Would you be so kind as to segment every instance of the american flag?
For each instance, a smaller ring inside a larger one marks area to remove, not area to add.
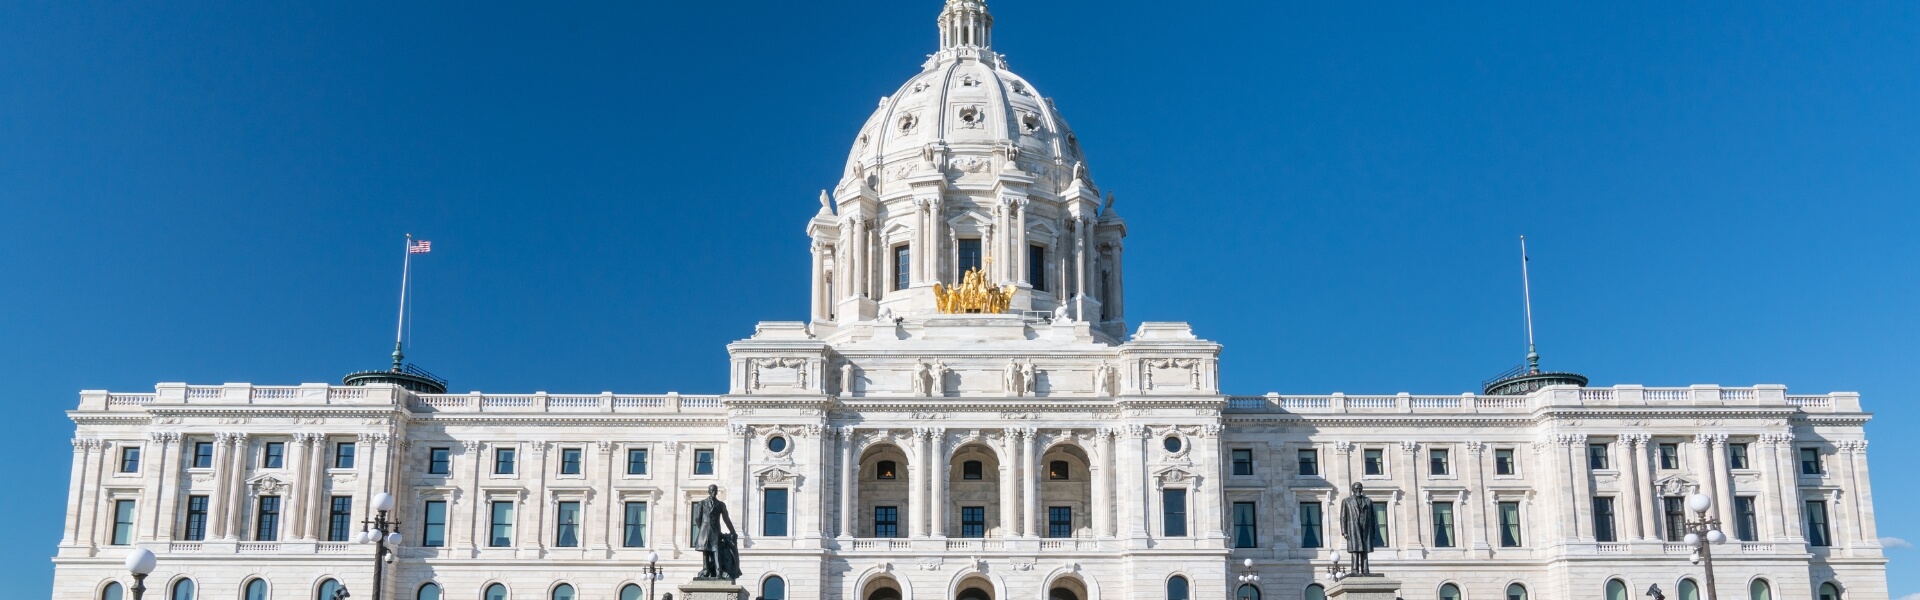
[[[421,240],[420,241],[416,241],[409,245],[407,249],[409,254],[420,253],[430,253],[431,241]]]

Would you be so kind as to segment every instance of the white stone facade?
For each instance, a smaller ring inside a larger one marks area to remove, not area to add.
[[[135,546],[160,554],[149,597],[167,598],[180,579],[192,579],[200,598],[244,598],[243,585],[261,578],[275,600],[310,600],[328,579],[372,599],[373,548],[341,541],[333,507],[344,506],[345,531],[362,530],[374,493],[394,493],[404,541],[383,585],[388,598],[411,600],[429,582],[451,599],[478,599],[497,582],[516,600],[547,600],[562,583],[580,600],[611,600],[642,579],[648,553],[659,552],[666,592],[692,577],[700,558],[688,549],[688,506],[716,484],[740,528],[746,587],[757,594],[777,575],[788,599],[1165,599],[1170,577],[1185,577],[1194,599],[1235,598],[1250,558],[1261,598],[1297,599],[1328,580],[1329,549],[1341,546],[1337,502],[1355,481],[1383,508],[1388,531],[1373,566],[1403,582],[1402,598],[1435,599],[1450,584],[1467,600],[1500,599],[1516,583],[1532,598],[1600,598],[1611,579],[1639,598],[1651,584],[1679,599],[1683,579],[1700,577],[1687,546],[1667,540],[1666,499],[1695,491],[1711,494],[1731,541],[1713,549],[1721,597],[1736,599],[1761,580],[1775,598],[1809,598],[1830,582],[1848,599],[1885,600],[1885,559],[1877,542],[1862,427],[1868,418],[1856,394],[1790,395],[1782,387],[1548,387],[1524,396],[1225,396],[1218,390],[1218,346],[1179,323],[1124,323],[1119,248],[1126,226],[1094,189],[1076,140],[1052,105],[988,49],[992,20],[979,0],[950,0],[940,16],[942,50],[863,126],[843,181],[808,226],[814,253],[810,323],[762,322],[753,337],[733,343],[726,395],[418,394],[391,386],[159,385],[152,393],[83,392],[77,411],[69,508],[56,562],[55,598],[99,598],[108,582],[130,583],[120,561]],[[931,288],[973,265],[1018,291],[1011,314],[934,315]],[[786,531],[767,531],[769,492],[787,495]],[[645,502],[644,532],[632,532],[627,513]],[[429,520],[439,523],[439,546],[427,545]]]

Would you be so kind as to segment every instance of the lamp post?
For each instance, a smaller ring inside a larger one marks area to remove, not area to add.
[[[656,550],[648,554],[648,564],[645,569],[646,577],[648,584],[648,596],[649,600],[653,600],[659,580],[663,579],[663,575],[657,564],[659,556]]]
[[[1686,499],[1686,507],[1696,516],[1685,523],[1686,531],[1684,542],[1696,548],[1691,560],[1696,564],[1703,564],[1706,593],[1706,600],[1717,600],[1711,552],[1711,545],[1726,541],[1726,535],[1719,529],[1720,523],[1718,518],[1708,513],[1714,503],[1711,497],[1702,493],[1694,493]]]
[[[395,500],[390,494],[383,492],[375,495],[373,499],[374,517],[362,522],[369,525],[369,529],[358,536],[357,541],[361,543],[371,543],[375,545],[375,556],[373,590],[373,600],[381,600],[383,589],[383,572],[384,564],[392,560],[390,546],[399,546],[403,539],[397,529],[401,522],[389,518],[389,512],[394,508]]]
[[[144,580],[156,567],[156,557],[153,552],[144,548],[136,548],[129,553],[125,560],[125,565],[132,575],[133,581],[131,588],[133,600],[141,600],[145,590]]]
[[[1326,573],[1331,581],[1338,581],[1344,578],[1347,574],[1337,550],[1329,551],[1329,557],[1330,563],[1326,569]]]
[[[1249,558],[1243,560],[1243,573],[1237,577],[1243,589],[1247,585],[1252,585],[1257,587],[1260,577],[1253,569],[1253,561]],[[1248,600],[1247,597],[1236,592],[1236,596],[1241,600]]]

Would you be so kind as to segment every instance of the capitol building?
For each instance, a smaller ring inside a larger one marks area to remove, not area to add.
[[[844,171],[804,228],[811,250],[807,322],[759,322],[751,337],[732,343],[726,395],[446,393],[446,382],[407,365],[348,376],[341,385],[159,384],[149,391],[82,391],[76,410],[68,509],[56,557],[56,599],[131,600],[133,581],[122,561],[137,548],[159,555],[145,597],[169,600],[327,600],[342,587],[358,600],[638,600],[676,594],[702,564],[691,547],[690,508],[716,485],[736,524],[748,598],[880,600],[1326,599],[1345,560],[1340,508],[1357,482],[1374,504],[1372,568],[1396,579],[1405,600],[1640,599],[1656,586],[1667,599],[1704,600],[1708,581],[1687,536],[1686,496],[1705,493],[1727,540],[1709,547],[1719,599],[1887,600],[1886,559],[1877,538],[1859,395],[1790,391],[1781,386],[1588,387],[1586,377],[1525,366],[1469,395],[1224,394],[1219,387],[1219,345],[1182,322],[1128,322],[1125,298],[1126,220],[1097,185],[1083,146],[1053,101],[992,50],[994,20],[983,0],[947,0],[937,19],[938,50],[856,130]],[[399,535],[375,582],[376,544],[358,542],[380,494],[390,494]]]

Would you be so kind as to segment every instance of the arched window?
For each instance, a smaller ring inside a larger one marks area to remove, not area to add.
[[[1605,590],[1605,600],[1629,600],[1627,588],[1624,582],[1618,579],[1611,579],[1606,583]]]
[[[194,600],[196,597],[196,587],[194,583],[191,579],[182,578],[174,583],[172,591],[168,600]]]
[[[1303,596],[1305,600],[1326,600],[1326,595],[1323,587],[1319,584],[1312,584],[1307,587]]]
[[[1821,585],[1819,589],[1818,600],[1841,600],[1841,595],[1837,586],[1831,582],[1826,582]]]
[[[621,588],[619,595],[619,600],[641,600],[644,595],[642,588],[635,584],[628,584]]]
[[[102,590],[100,597],[101,600],[124,600],[124,589],[119,582],[109,582]]]
[[[1189,582],[1184,576],[1174,576],[1167,581],[1166,588],[1166,600],[1191,600]]]
[[[1505,591],[1505,596],[1506,600],[1527,600],[1528,597],[1527,590],[1522,584],[1516,583],[1508,585]]]
[[[435,583],[428,582],[422,585],[418,590],[416,596],[416,600],[442,600],[442,589]]]
[[[883,480],[892,480],[897,478],[897,467],[895,461],[887,460],[877,461],[876,468],[876,478]]]
[[[1250,584],[1242,584],[1236,593],[1235,600],[1260,600],[1261,596],[1258,588]]]
[[[1459,588],[1455,584],[1447,583],[1439,587],[1438,596],[1438,600],[1461,600],[1461,596]]]
[[[266,581],[262,579],[256,578],[248,581],[244,587],[244,600],[267,600],[268,596],[268,586]]]
[[[335,595],[345,587],[335,579],[326,579],[320,585],[316,596],[316,600],[336,600]]]
[[[991,594],[985,590],[978,588],[970,588],[960,592],[956,597],[956,600],[991,600]]]
[[[576,596],[574,587],[569,584],[562,583],[554,587],[550,594],[551,600],[575,600]]]
[[[1689,578],[1680,580],[1678,587],[1678,600],[1701,600],[1699,587],[1694,580]]]
[[[762,584],[762,588],[761,597],[765,600],[786,600],[786,592],[784,579],[778,576],[770,576]]]
[[[1770,585],[1763,579],[1755,579],[1749,586],[1751,600],[1772,600]]]
[[[963,461],[962,474],[962,480],[983,480],[984,468],[983,462],[978,460]]]
[[[503,584],[495,583],[486,587],[483,596],[483,600],[507,600],[507,589]]]

